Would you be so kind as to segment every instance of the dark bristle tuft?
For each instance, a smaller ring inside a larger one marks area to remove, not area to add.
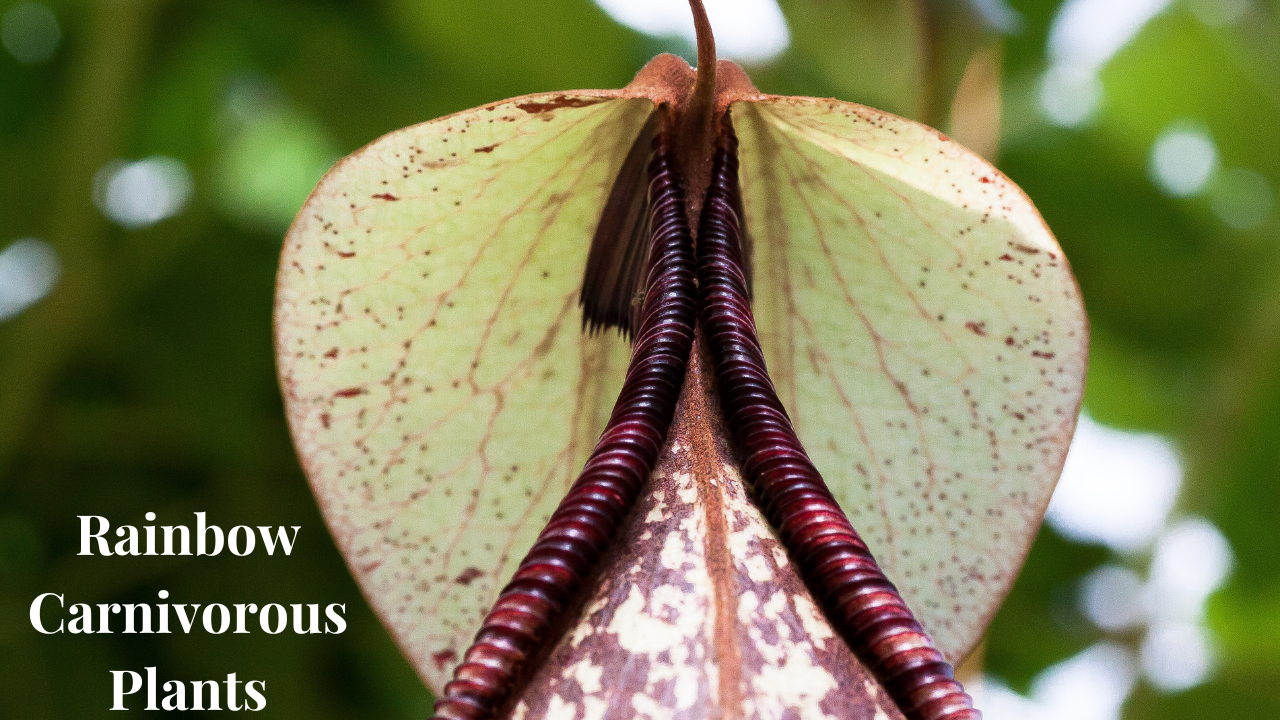
[[[622,165],[603,210],[589,250],[579,303],[583,311],[583,331],[593,334],[615,326],[624,337],[631,338],[638,325],[645,291],[644,283],[651,243],[649,224],[650,187],[646,180],[646,167],[658,123],[658,113],[654,112],[642,128]]]

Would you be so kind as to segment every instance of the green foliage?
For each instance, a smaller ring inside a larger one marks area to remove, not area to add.
[[[270,309],[282,228],[328,162],[398,127],[524,92],[623,85],[653,52],[673,45],[623,29],[587,0],[543,2],[189,2],[52,2],[63,37],[50,61],[26,66],[0,50],[0,248],[25,235],[50,241],[64,263],[61,280],[50,297],[0,324],[0,717],[44,719],[105,716],[111,670],[156,666],[171,678],[208,679],[234,672],[268,681],[269,717],[423,717],[430,698],[357,592],[322,524],[289,442],[272,363]],[[1021,32],[1003,37],[976,29],[957,2],[902,3],[931,8],[932,26],[844,3],[835,24],[828,3],[788,0],[793,46],[774,62],[751,71],[761,90],[871,102],[947,126],[949,99],[974,48],[996,42],[1003,55],[1003,116],[998,165],[1034,199],[1074,265],[1095,332],[1086,408],[1102,423],[1164,432],[1179,445],[1188,469],[1178,512],[1202,514],[1223,530],[1236,552],[1236,572],[1209,605],[1209,624],[1221,642],[1220,666],[1212,682],[1182,694],[1162,695],[1142,685],[1125,708],[1128,720],[1280,717],[1280,556],[1274,549],[1280,499],[1280,213],[1247,230],[1232,229],[1214,208],[1221,186],[1187,199],[1162,195],[1147,171],[1152,143],[1171,124],[1190,120],[1213,135],[1222,168],[1248,168],[1280,187],[1280,31],[1275,0],[1254,0],[1247,22],[1210,28],[1175,2],[1102,69],[1104,101],[1091,124],[1072,130],[1049,125],[1036,106],[1054,0],[1012,2],[1022,16]],[[178,602],[347,603],[349,628],[343,635],[37,636],[25,618],[32,597],[52,590],[79,602],[151,602],[165,588]],[[1108,556],[1099,548],[1069,543],[1045,529],[988,639],[985,667],[1020,689],[1038,672],[1100,638],[1074,606],[1077,581]],[[139,524],[149,509],[172,523],[203,510],[219,525],[302,525],[292,558],[77,558],[77,514]],[[144,229],[123,230],[93,206],[94,175],[108,160],[158,155],[180,158],[193,174],[194,194],[183,212]]]

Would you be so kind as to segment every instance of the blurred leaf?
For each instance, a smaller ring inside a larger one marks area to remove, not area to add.
[[[397,25],[437,60],[450,77],[455,96],[465,99],[455,110],[522,94],[559,90],[622,87],[646,61],[639,36],[615,23],[594,4],[581,0],[552,0],[530,3],[519,0],[494,0],[490,2],[421,2],[417,0],[392,0],[391,11]]]
[[[672,45],[619,26],[588,0],[341,3],[268,0],[189,2],[47,0],[63,32],[57,52],[44,64],[24,65],[0,47],[0,246],[29,235],[56,245],[65,273],[54,294],[0,326],[0,716],[20,719],[104,717],[111,669],[155,665],[171,678],[219,678],[232,671],[269,680],[270,717],[424,717],[429,696],[364,603],[331,544],[297,465],[283,421],[270,346],[271,299],[281,231],[329,161],[399,127],[524,92],[624,85],[654,50]],[[1273,551],[1280,484],[1280,53],[1277,1],[1252,0],[1240,22],[1211,28],[1191,13],[1193,2],[1171,3],[1101,70],[1105,99],[1092,125],[1073,130],[1053,127],[1038,107],[1047,36],[1061,0],[1013,0],[1021,28],[997,39],[972,9],[1004,4],[977,0],[783,0],[793,47],[751,74],[764,92],[840,96],[943,125],[974,51],[1000,44],[1000,167],[1028,192],[1055,230],[1078,275],[1095,332],[1086,405],[1099,421],[1167,433],[1188,459],[1180,510],[1209,516],[1231,540],[1237,560],[1235,574],[1210,605],[1209,623],[1221,640],[1220,668],[1208,684],[1184,693],[1161,696],[1142,682],[1125,710],[1126,719],[1277,718],[1280,555]],[[25,619],[32,596],[49,589],[95,602],[144,602],[162,588],[193,602],[346,602],[351,629],[342,636],[36,636]],[[1035,674],[1100,637],[1074,609],[1075,583],[1108,555],[1045,532],[990,633],[987,667],[1022,690]],[[286,562],[177,558],[171,564],[77,557],[77,512],[136,522],[148,508],[175,522],[199,509],[220,523],[301,524],[299,551]],[[195,195],[184,213],[140,231],[112,225],[91,203],[92,177],[104,162],[155,154],[181,158],[195,176]],[[1151,146],[1166,128],[1186,121],[1208,129],[1220,166],[1202,194],[1181,200],[1164,195],[1150,177]],[[1266,180],[1273,206],[1260,225],[1239,230],[1223,220],[1222,207],[1241,171]],[[237,116],[233,110],[246,81],[265,93],[267,112]]]
[[[780,4],[792,30],[795,50],[819,68],[841,98],[856,101],[937,126],[942,125],[951,99],[971,57],[990,37],[989,30],[964,0],[850,0],[842,3],[829,0],[781,0]]]
[[[1033,675],[1049,665],[1076,653],[1098,639],[1099,634],[1075,608],[1076,582],[1090,570],[1103,562],[1108,555],[1103,548],[1074,546],[1051,531],[1043,530],[1032,547],[1026,565],[989,629],[985,653],[985,670],[1004,680],[1017,690],[1025,692]]]
[[[269,111],[266,116],[246,118],[245,126],[234,131],[228,141],[216,175],[219,200],[230,216],[250,226],[283,232],[322,175],[339,157],[336,145],[318,124],[296,111]]]

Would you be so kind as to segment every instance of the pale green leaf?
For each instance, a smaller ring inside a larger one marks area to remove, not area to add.
[[[958,660],[976,644],[1020,568],[1059,474],[1078,413],[1086,359],[1087,325],[1077,286],[1061,250],[1026,196],[988,163],[927,127],[851,103],[804,98],[778,98],[732,106],[741,142],[741,171],[747,226],[754,240],[755,312],[769,371],[808,451],[881,564],[949,659]]]
[[[276,320],[280,373],[295,443],[331,531],[365,593],[428,684],[438,691],[474,635],[481,619],[582,466],[608,416],[623,376],[630,348],[613,334],[588,337],[581,330],[578,294],[590,240],[614,176],[653,104],[604,92],[527,95],[388,134],[340,163],[320,182],[286,238],[279,279]]]

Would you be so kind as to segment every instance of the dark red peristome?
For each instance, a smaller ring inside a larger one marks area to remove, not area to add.
[[[474,642],[435,706],[434,719],[489,719],[506,702],[524,663],[541,649],[549,629],[572,599],[572,594],[612,538],[616,526],[634,503],[641,486],[648,479],[671,422],[692,349],[696,308],[692,240],[686,216],[683,189],[674,164],[670,132],[660,132],[655,138],[649,168],[651,242],[643,313],[626,378],[608,424],[585,467],[484,620]]]
[[[749,303],[740,242],[737,142],[727,113],[722,120],[708,193],[703,206],[697,241],[700,319],[711,350],[725,417],[744,460],[745,476],[755,488],[769,518],[804,572],[805,580],[824,603],[827,612],[855,652],[879,678],[905,715],[913,720],[980,720],[981,716],[944,659],[881,570],[831,494],[802,447],[769,379]]]

